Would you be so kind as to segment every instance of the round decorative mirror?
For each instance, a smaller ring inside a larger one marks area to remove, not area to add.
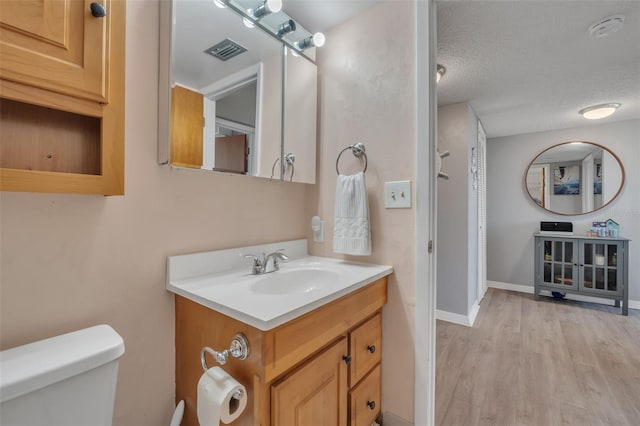
[[[619,158],[607,148],[596,143],[580,141],[574,141],[558,144],[546,149],[530,162],[525,175],[525,185],[528,193],[532,200],[539,206],[550,212],[563,215],[577,215],[589,213],[601,209],[613,201],[622,190],[625,178],[624,168]]]

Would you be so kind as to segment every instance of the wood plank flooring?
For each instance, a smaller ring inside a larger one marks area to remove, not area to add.
[[[457,426],[493,425],[498,426],[525,425],[537,426],[552,425],[621,425],[640,426],[640,311],[631,309],[628,317],[620,316],[620,309],[603,305],[572,301],[562,301],[544,297],[536,301],[528,294],[489,289],[483,301],[474,327],[465,327],[441,321],[437,321],[436,362],[436,425]]]

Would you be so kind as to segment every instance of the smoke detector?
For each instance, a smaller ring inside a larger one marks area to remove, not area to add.
[[[600,38],[604,37],[621,30],[624,25],[625,17],[624,15],[612,15],[601,19],[589,26],[588,30],[590,37],[595,38]]]

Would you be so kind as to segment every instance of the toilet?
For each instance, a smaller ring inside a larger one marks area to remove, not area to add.
[[[99,325],[6,350],[0,352],[0,424],[4,426],[26,425],[112,426],[119,357],[124,353],[124,341],[109,325]]]

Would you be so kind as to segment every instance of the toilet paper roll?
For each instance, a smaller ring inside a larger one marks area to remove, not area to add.
[[[221,421],[226,424],[230,423],[237,419],[242,413],[246,407],[247,401],[247,393],[245,387],[237,381],[220,367],[214,367],[207,370],[201,377],[198,384],[197,393],[197,415],[200,426],[218,426]],[[235,397],[241,394],[240,398]]]

